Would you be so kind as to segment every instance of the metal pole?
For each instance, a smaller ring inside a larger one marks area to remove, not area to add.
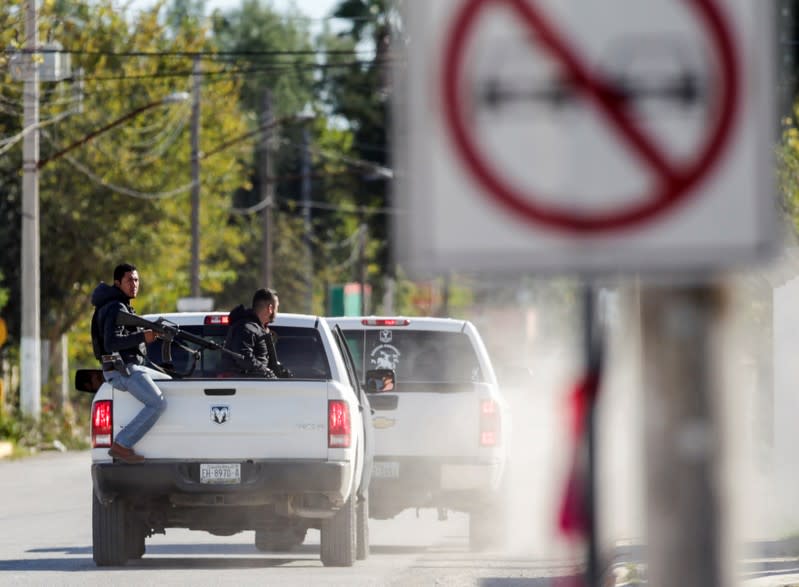
[[[365,252],[366,246],[367,228],[366,224],[362,222],[359,226],[359,276],[361,300],[360,309],[360,315],[366,315],[367,311],[366,296],[366,250]]]
[[[38,420],[40,416],[41,388],[40,294],[40,241],[38,163],[39,151],[39,71],[34,52],[38,49],[38,32],[36,0],[27,0],[25,26],[27,56],[24,89],[24,129],[31,129],[25,135],[23,141],[23,169],[21,218],[22,228],[21,257],[21,357],[20,405],[22,413]]]
[[[718,437],[713,399],[717,396],[718,378],[715,362],[715,331],[720,322],[723,291],[719,286],[698,285],[677,287],[648,287],[643,290],[642,309],[644,370],[647,382],[643,389],[645,398],[645,426],[648,568],[648,580],[650,585],[679,585],[685,587],[718,587],[721,583],[719,532],[719,479],[715,464],[722,461],[722,448]]]
[[[310,172],[311,168],[310,153],[310,137],[307,123],[303,125],[302,135],[301,192],[303,207],[304,235],[304,241],[306,269],[305,273],[306,281],[306,310],[309,314],[313,312],[313,273],[312,238],[312,230],[310,204],[311,196],[311,189]]]
[[[195,298],[200,297],[200,78],[200,56],[194,56],[194,80],[191,104],[191,295]]]
[[[191,173],[192,177],[191,200],[191,267],[190,271],[191,287],[191,295],[196,298],[200,296],[200,233],[199,220],[200,198],[200,93],[201,76],[199,56],[195,56],[193,67],[193,89],[191,135]]]
[[[583,287],[582,303],[583,307],[583,350],[588,381],[594,382],[586,413],[585,434],[586,459],[585,498],[587,545],[587,553],[586,584],[595,587],[600,587],[601,581],[597,527],[596,504],[596,473],[597,469],[596,430],[596,394],[598,389],[602,357],[601,352],[601,334],[596,311],[596,289],[590,282],[586,282]]]
[[[263,250],[262,255],[261,279],[263,287],[274,287],[273,280],[273,217],[274,191],[270,176],[271,168],[271,158],[270,147],[272,128],[274,124],[273,118],[271,92],[267,87],[263,96],[260,146],[260,163],[258,167],[260,175],[260,200],[266,203],[262,211]]]

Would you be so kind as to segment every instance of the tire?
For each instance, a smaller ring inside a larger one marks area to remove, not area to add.
[[[322,519],[320,557],[324,566],[348,567],[353,565],[356,558],[356,508],[352,501],[358,498],[353,495],[344,504],[331,518]]]
[[[368,494],[359,500],[356,509],[356,560],[366,560],[370,553],[369,530],[369,500]]]
[[[93,491],[92,523],[93,539],[93,560],[97,566],[122,566],[127,562],[129,551],[126,535],[128,515],[124,501],[116,499],[104,506]]]
[[[284,531],[268,530],[255,530],[255,546],[259,551],[266,552],[270,551],[275,552],[289,552],[303,543],[307,532],[307,528],[290,528]]]
[[[496,507],[487,507],[484,509],[471,512],[469,518],[469,539],[470,549],[475,552],[497,549],[501,549],[505,543],[505,539],[506,527],[502,508]]]
[[[142,558],[145,553],[145,540],[147,532],[147,528],[143,522],[129,515],[128,521],[129,523],[129,529],[127,535],[128,542],[127,547],[128,560],[137,560]]]

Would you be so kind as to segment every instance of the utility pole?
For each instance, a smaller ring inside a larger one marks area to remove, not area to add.
[[[366,223],[361,222],[359,226],[359,257],[358,261],[359,271],[360,293],[360,315],[366,315],[366,272],[366,250],[367,228]]]
[[[263,287],[274,287],[273,278],[273,217],[274,191],[272,182],[270,178],[271,168],[271,155],[270,148],[273,119],[271,91],[266,87],[263,97],[260,141],[259,150],[260,161],[258,167],[260,178],[259,184],[260,188],[259,200],[265,204],[262,210],[262,225],[263,241],[261,279]]]
[[[39,70],[37,58],[38,42],[38,32],[36,0],[27,0],[25,20],[26,52],[24,91],[24,117],[23,128],[26,132],[23,141],[23,170],[21,215],[22,231],[21,254],[21,358],[20,402],[22,413],[38,420],[40,416],[41,387],[40,294],[40,242],[38,169],[39,147]]]
[[[645,396],[645,446],[647,511],[648,579],[650,585],[678,585],[686,587],[716,587],[722,584],[720,537],[720,475],[715,464],[723,462],[723,448],[718,430],[719,368],[720,329],[723,306],[723,289],[717,285],[700,285],[675,287],[653,286],[643,288],[641,300],[644,368],[648,383],[643,387]]]
[[[301,191],[303,208],[305,261],[306,265],[305,271],[306,283],[306,310],[309,314],[313,313],[313,265],[312,242],[312,230],[310,204],[311,198],[311,187],[310,174],[311,170],[310,151],[310,140],[308,124],[304,122],[302,133]]]
[[[190,272],[191,286],[191,296],[197,299],[200,295],[200,229],[199,225],[200,199],[200,126],[201,66],[199,56],[195,56],[193,64],[193,87],[191,133],[191,174],[192,178],[191,199],[191,268]]]

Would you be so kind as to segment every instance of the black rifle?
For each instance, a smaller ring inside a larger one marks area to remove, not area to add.
[[[205,349],[218,350],[237,359],[243,359],[242,355],[236,353],[213,341],[180,329],[178,325],[160,317],[155,321],[151,321],[134,314],[130,314],[126,312],[118,312],[116,321],[117,325],[139,327],[152,330],[162,339],[162,363],[172,366],[171,346],[173,341],[177,340],[195,344]]]

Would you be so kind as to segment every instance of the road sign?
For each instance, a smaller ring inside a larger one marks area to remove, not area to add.
[[[407,134],[398,136],[403,178],[397,183],[396,206],[410,207],[410,214],[397,216],[398,259],[411,269],[425,272],[454,269],[597,271],[640,270],[702,270],[754,260],[773,248],[774,224],[770,130],[777,126],[771,106],[772,76],[771,17],[768,3],[745,0],[653,0],[645,3],[626,0],[586,3],[579,0],[444,0],[433,3],[408,3],[409,56],[398,113]]]

